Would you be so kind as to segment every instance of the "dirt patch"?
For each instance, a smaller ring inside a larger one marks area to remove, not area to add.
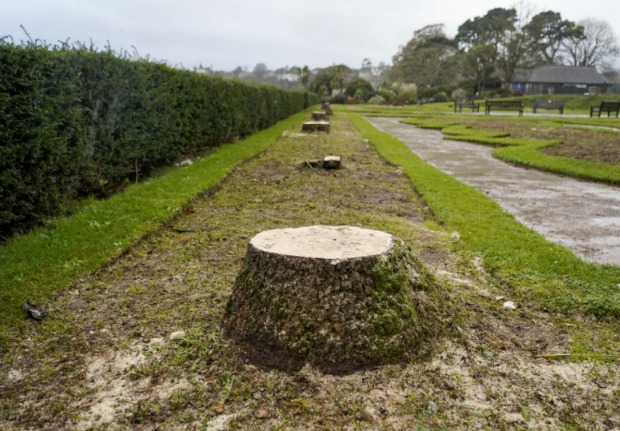
[[[41,429],[210,429],[297,429],[301,430],[384,429],[552,429],[612,429],[620,426],[617,407],[620,401],[618,365],[550,360],[539,355],[570,352],[575,329],[589,323],[572,320],[568,323],[534,310],[527,303],[517,303],[515,311],[502,305],[512,297],[495,286],[487,273],[450,251],[458,244],[458,236],[426,227],[424,203],[418,200],[408,179],[378,157],[347,123],[335,116],[331,135],[283,137],[263,154],[238,168],[220,185],[219,191],[200,200],[171,226],[141,243],[110,267],[79,281],[51,305],[50,317],[39,324],[33,323],[5,356],[0,367],[0,428],[10,430]],[[327,375],[308,365],[290,373],[253,366],[236,347],[221,337],[220,326],[228,298],[250,238],[263,230],[316,224],[348,224],[387,231],[403,239],[418,253],[450,295],[460,315],[448,328],[437,354],[427,360],[375,368],[343,376]],[[344,168],[336,172],[298,169],[300,162],[336,152],[343,157]]]

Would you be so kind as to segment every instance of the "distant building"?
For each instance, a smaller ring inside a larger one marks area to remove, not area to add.
[[[531,70],[518,72],[517,75],[511,85],[512,90],[524,94],[582,94],[586,93],[595,94],[601,94],[611,92],[614,83],[606,79],[593,67],[563,66],[543,66]]]

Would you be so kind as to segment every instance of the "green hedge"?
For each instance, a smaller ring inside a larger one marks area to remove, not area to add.
[[[46,218],[62,213],[68,203],[82,196],[93,195],[104,198],[123,188],[125,184],[147,177],[156,170],[224,143],[231,142],[270,126],[318,101],[313,95],[271,87],[257,86],[172,68],[164,64],[121,58],[112,51],[100,52],[84,47],[48,47],[31,44],[18,46],[2,42],[0,49],[0,237],[7,237],[18,231],[28,229]]]

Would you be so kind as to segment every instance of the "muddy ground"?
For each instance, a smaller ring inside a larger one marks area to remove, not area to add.
[[[208,193],[172,223],[135,246],[126,256],[70,287],[49,306],[51,316],[40,323],[33,322],[0,364],[0,429],[13,430],[160,430],[168,429],[191,430],[409,430],[414,429],[491,430],[619,429],[620,375],[617,363],[568,360],[576,332],[605,323],[544,314],[532,304],[517,304],[515,309],[503,305],[511,300],[481,268],[476,258],[469,260],[457,254],[459,237],[438,227],[408,180],[396,166],[387,165],[347,122],[338,117],[332,120],[332,134],[305,136],[290,130],[264,153],[239,167],[212,193]],[[242,351],[222,336],[220,327],[227,299],[250,238],[262,230],[315,224],[348,224],[389,231],[407,242],[428,266],[452,298],[451,307],[459,312],[444,322],[445,333],[432,344],[432,355],[416,361],[337,375],[324,374],[309,366],[290,373],[249,362]],[[305,161],[331,154],[342,155],[344,168],[336,172],[303,167]]]
[[[403,141],[409,148],[425,160],[445,172],[485,193],[524,224],[538,232],[550,240],[566,247],[583,259],[595,263],[620,265],[620,188],[612,186],[591,183],[510,165],[492,156],[490,147],[463,142],[446,140],[441,132],[402,124],[395,118],[369,118],[372,124]],[[617,149],[597,152],[613,158],[620,150],[620,145],[616,142]],[[617,141],[618,136],[607,134],[601,135]],[[489,122],[483,127],[489,130],[494,122]],[[574,141],[574,147],[579,148],[581,141]],[[612,147],[611,140],[601,148]]]

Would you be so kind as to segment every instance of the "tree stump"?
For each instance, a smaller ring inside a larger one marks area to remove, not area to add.
[[[333,112],[331,108],[329,103],[325,102],[322,105],[322,110],[328,115],[333,115]]]
[[[313,132],[329,132],[330,127],[330,123],[326,121],[308,121],[303,123],[302,128],[302,132],[312,133]]]
[[[243,266],[235,281],[225,314],[223,324],[224,334],[239,342],[250,358],[269,366],[289,368],[299,367],[308,362],[328,372],[345,372],[364,367],[405,360],[427,349],[437,329],[436,306],[431,293],[438,288],[435,280],[409,248],[399,239],[385,232],[348,226],[311,226],[307,227],[270,230],[257,234],[249,243]]]
[[[337,156],[326,156],[323,161],[322,166],[323,168],[327,170],[331,170],[340,169],[341,167],[341,157]]]
[[[312,111],[311,117],[313,121],[326,121],[327,119],[327,113],[324,111],[314,111],[313,113]]]

